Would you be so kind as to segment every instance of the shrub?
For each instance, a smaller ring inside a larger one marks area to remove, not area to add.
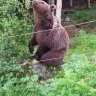
[[[33,29],[34,25],[33,18],[32,12],[31,14],[28,10],[26,10],[21,6],[20,8],[18,1],[19,0],[1,0],[0,3],[0,69],[3,69],[1,70],[0,71],[0,78],[1,76],[0,82],[2,82],[2,86],[3,86],[5,82],[11,82],[13,85],[16,80],[17,80],[16,76],[17,78],[22,71],[21,64],[24,60],[25,59],[29,58],[30,55],[28,49],[28,42],[32,34]],[[8,79],[11,79],[12,77],[12,82]]]

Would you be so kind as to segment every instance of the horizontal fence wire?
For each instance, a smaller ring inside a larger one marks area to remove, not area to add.
[[[18,67],[20,67],[24,65],[24,63],[27,62],[29,62],[26,60],[30,60],[32,59],[28,59],[23,61],[25,61],[23,64],[22,62],[22,64],[18,63],[21,64],[17,66],[17,64],[12,65],[4,66],[0,66],[0,68],[7,69],[5,68],[11,67],[15,67],[15,65]],[[55,59],[55,60],[58,59],[63,59],[65,57],[58,57],[58,58],[54,58],[43,60],[37,61],[35,62],[40,63],[42,61],[54,60]],[[84,53],[87,55],[92,54],[96,54],[96,52],[91,52],[93,53]],[[74,54],[76,55],[80,54],[78,55],[83,55],[83,53],[81,54],[77,53],[79,54]],[[68,63],[69,63],[69,62],[65,62]],[[71,63],[72,62],[70,62],[70,63]]]
[[[74,27],[74,26],[80,26],[81,25],[92,23],[96,22],[96,20],[93,21],[85,22],[84,23],[79,23],[80,24],[68,25],[68,26],[66,26],[64,28]],[[0,39],[10,39],[11,38],[21,37],[21,36],[29,35],[32,34],[32,33],[26,33],[27,34],[15,35],[15,36],[8,36],[8,37],[0,38]],[[59,29],[60,28],[48,29],[49,30],[37,31],[37,32],[33,32],[33,33],[41,33],[46,31],[51,31],[51,30]],[[53,59],[63,59],[64,57],[59,57],[59,58],[51,58],[51,59],[41,60],[37,62],[40,62],[40,61],[48,61],[48,60],[53,60]],[[88,53],[88,54],[91,54],[91,53]],[[84,53],[87,54],[87,53]],[[92,52],[92,53],[94,53]],[[12,65],[12,66],[14,66]],[[0,68],[1,68],[1,67]]]
[[[11,89],[6,90],[2,89],[2,92],[0,89],[0,93],[4,92],[8,92],[6,93],[11,92],[24,90],[32,90],[33,88],[39,88],[43,86],[48,87],[51,85],[49,84],[45,84],[44,86],[44,84],[41,86],[33,86],[29,88],[21,88],[15,89],[11,90],[13,89],[9,90]],[[85,53],[88,54],[92,54],[93,52],[91,53]],[[95,53],[96,55],[96,52],[93,53]],[[80,54],[79,53],[79,55],[80,55]],[[81,53],[81,55],[82,55],[82,54]],[[34,89],[34,90],[35,90],[36,89]]]
[[[44,84],[41,86],[33,86],[29,88],[24,88],[12,89],[14,90],[10,89],[12,90],[8,89],[9,90],[2,89],[1,88],[0,93],[4,92],[8,92],[6,93],[11,92],[24,90],[32,90],[33,88],[39,88],[43,86],[48,87],[51,85],[49,84],[45,84],[44,86]],[[93,53],[85,53],[88,54],[94,54],[95,53],[96,55],[96,52],[91,52]],[[59,58],[63,58],[65,57],[61,57]],[[58,58],[54,58],[52,59],[56,59]],[[80,55],[80,54],[79,53],[79,55]],[[82,54],[81,53],[81,55],[82,55]],[[70,63],[71,63],[71,62],[70,61]],[[13,66],[13,65],[12,64],[12,66]],[[18,68],[18,70],[19,70],[19,69]],[[34,89],[34,90],[35,90],[36,89]],[[1,92],[1,90],[2,90],[2,91]]]
[[[47,31],[51,31],[57,29],[61,29],[59,28],[55,28],[51,29],[40,31],[29,33],[18,35],[13,36],[15,35],[12,36],[7,36],[6,38],[6,36],[2,38],[2,36],[0,39],[4,39],[2,40],[13,38],[24,36],[29,35],[33,33],[33,34],[36,33],[34,34],[42,33]],[[87,24],[91,23],[95,23],[96,21],[95,19],[94,21],[90,21],[82,23],[80,23],[72,25],[64,26],[64,28],[66,28],[78,26]]]

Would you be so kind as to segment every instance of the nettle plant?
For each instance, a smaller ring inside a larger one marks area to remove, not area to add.
[[[27,10],[26,10],[21,6],[19,6],[18,0],[5,0],[7,1],[1,0],[0,3],[1,6],[0,11],[0,36],[1,40],[0,41],[1,49],[0,53],[2,54],[0,58],[2,58],[2,56],[5,61],[9,61],[9,62],[13,60],[15,58],[19,60],[20,61],[28,55],[28,47],[27,49],[29,39],[31,34],[33,30],[34,25],[33,24],[33,17],[32,13]],[[30,33],[30,35],[27,35],[27,33]],[[24,34],[26,35],[21,35]]]
[[[28,11],[29,5],[30,7],[29,2],[31,0],[26,0],[28,1],[28,5],[26,1],[26,7],[27,9],[24,9],[22,4],[19,3],[18,0],[1,0],[0,3],[0,82],[2,82],[2,84],[0,83],[3,87],[3,85],[4,83],[14,77],[16,77],[20,76],[19,75],[22,71],[21,65],[20,64],[25,60],[23,59],[29,58],[28,44],[29,40],[31,37],[34,25],[32,24],[34,24],[33,19],[33,13]],[[16,79],[16,78],[13,80],[15,83]],[[30,35],[26,34],[29,33],[30,33]],[[21,35],[24,34],[26,35]]]

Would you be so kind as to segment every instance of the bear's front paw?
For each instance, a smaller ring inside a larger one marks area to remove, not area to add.
[[[29,51],[32,55],[34,50],[34,49],[32,45],[30,43],[30,41],[28,47],[29,45]]]

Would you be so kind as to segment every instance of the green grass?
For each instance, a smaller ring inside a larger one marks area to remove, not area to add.
[[[96,35],[88,35],[81,31],[79,35],[71,41],[71,46],[69,50],[69,52],[65,59],[64,58],[65,63],[62,67],[62,70],[57,73],[55,77],[46,81],[37,82],[38,80],[38,76],[34,74],[35,75],[30,76],[26,75],[25,77],[18,77],[18,72],[14,74],[14,69],[21,70],[21,68],[19,67],[11,67],[11,69],[6,69],[6,65],[5,68],[5,73],[7,72],[6,71],[10,70],[9,73],[5,74],[3,73],[1,71],[0,86],[0,96],[96,96]]]
[[[73,14],[64,15],[63,19],[64,18],[67,16],[68,16],[73,20],[79,22],[86,22],[92,20],[96,20],[96,5],[93,6],[89,9],[87,9],[83,10],[83,9],[79,11],[75,11],[77,12]]]
[[[71,48],[69,54],[71,54],[75,53],[80,54],[84,53],[90,55],[92,53],[96,52],[96,34],[87,34],[82,30],[80,30],[79,35],[76,37],[71,41],[70,40],[71,45],[70,43]]]

